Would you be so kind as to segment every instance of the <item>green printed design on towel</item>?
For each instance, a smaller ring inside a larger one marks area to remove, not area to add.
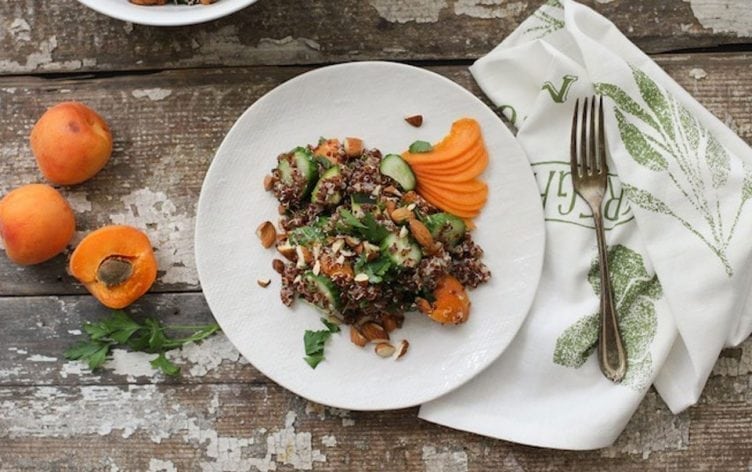
[[[628,367],[622,384],[640,391],[649,386],[652,375],[652,361],[650,346],[656,334],[657,320],[654,304],[662,295],[662,288],[656,275],[650,276],[645,268],[642,256],[636,252],[622,245],[617,245],[609,249],[608,258],[611,274],[611,281],[619,324],[627,355]],[[593,352],[597,343],[599,323],[599,312],[581,318],[562,333],[557,340],[553,358],[554,363],[564,366],[577,368],[581,367]],[[597,257],[593,262],[588,275],[588,280],[597,296],[600,296],[600,278]]]
[[[626,150],[637,163],[652,171],[664,174],[671,187],[681,193],[690,205],[692,211],[680,214],[659,198],[645,190],[624,183],[624,187],[631,202],[644,209],[672,217],[704,243],[720,261],[729,277],[734,274],[728,256],[728,250],[744,205],[752,196],[752,170],[739,161],[739,166],[744,169],[745,176],[735,213],[723,215],[722,209],[721,194],[731,192],[727,188],[731,166],[731,156],[707,128],[669,93],[642,71],[632,67],[633,77],[640,93],[640,98],[633,98],[616,85],[607,83],[596,83],[596,92],[612,99],[615,104],[615,114],[620,136]]]
[[[520,26],[526,27],[521,34],[526,35],[534,35],[531,40],[539,39],[560,29],[564,28],[565,24],[563,20],[563,6],[559,0],[549,0],[544,4]]]
[[[499,112],[505,115],[513,126],[517,126],[517,113],[514,107],[510,105],[502,105],[498,107]]]
[[[567,98],[568,92],[574,82],[578,80],[578,76],[566,74],[562,78],[562,85],[557,89],[555,85],[550,81],[546,81],[542,87],[542,90],[547,90],[549,93],[553,101],[557,103],[564,103]]]

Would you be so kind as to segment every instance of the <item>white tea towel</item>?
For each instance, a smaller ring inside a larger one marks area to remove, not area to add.
[[[420,418],[449,426],[530,445],[570,449],[592,449],[610,445],[621,432],[652,383],[674,413],[696,402],[722,347],[739,343],[750,335],[752,310],[746,299],[750,291],[752,232],[752,149],[695,100],[601,15],[571,0],[550,0],[487,56],[477,61],[470,70],[483,90],[518,129],[517,138],[527,154],[536,177],[545,209],[547,236],[543,275],[530,315],[507,351],[489,368],[459,390],[421,407]],[[597,252],[591,214],[584,201],[574,193],[569,172],[569,135],[575,99],[597,93],[604,96],[610,173],[609,188],[603,207],[613,288],[628,359],[626,379],[617,386],[602,376],[593,350],[597,335],[600,285],[596,270]]]

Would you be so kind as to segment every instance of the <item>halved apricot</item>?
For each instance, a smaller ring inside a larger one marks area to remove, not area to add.
[[[69,267],[70,273],[86,287],[94,297],[107,307],[117,309],[126,307],[146,293],[155,281],[157,273],[157,263],[148,237],[141,231],[133,227],[121,225],[113,225],[101,228],[87,235],[78,245],[71,256]]]

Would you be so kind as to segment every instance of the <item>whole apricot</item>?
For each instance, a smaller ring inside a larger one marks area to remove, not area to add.
[[[50,108],[42,115],[33,128],[30,137],[31,147],[41,171],[48,181],[61,185],[70,185],[80,183],[92,177],[104,167],[112,154],[113,144],[112,135],[107,124],[100,115],[82,103],[74,102],[64,102]]]
[[[30,184],[18,188],[10,192],[0,200],[0,235],[7,255],[10,260],[21,265],[30,265],[40,263],[50,259],[63,251],[74,235],[75,229],[75,217],[68,203],[58,191],[48,185],[42,184]]]
[[[71,255],[69,266],[70,273],[82,283],[94,297],[107,307],[115,309],[124,308],[147,292],[156,279],[157,271],[157,263],[148,236],[136,228],[123,225],[111,225],[99,229],[87,235],[79,244]]]

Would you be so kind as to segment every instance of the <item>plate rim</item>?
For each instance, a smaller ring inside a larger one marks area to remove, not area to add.
[[[218,164],[217,158],[228,143],[228,138],[247,114],[252,113],[256,105],[266,100],[271,93],[283,87],[292,87],[297,82],[313,75],[334,69],[353,67],[398,67],[439,78],[484,107],[511,133],[507,126],[491,108],[473,93],[449,78],[427,69],[398,62],[386,61],[353,61],[320,67],[295,76],[273,88],[257,99],[241,113],[227,132],[217,149],[204,177],[196,209],[196,219],[194,229],[194,254],[199,281],[201,280],[202,263],[200,263],[198,237],[202,209],[207,204],[203,204],[208,178]],[[430,395],[424,395],[421,399],[398,403],[386,407],[379,405],[371,407],[367,406],[355,406],[335,401],[312,400],[303,392],[277,381],[263,369],[255,365],[250,359],[246,359],[256,370],[276,384],[302,398],[331,407],[355,411],[387,411],[415,407],[451,393],[479,375],[500,358],[519,332],[534,302],[541,278],[546,244],[544,215],[542,206],[535,206],[539,217],[536,234],[540,248],[535,255],[536,263],[534,268],[535,282],[524,308],[525,316],[521,317],[514,334],[505,348],[495,357],[490,358],[474,373],[452,387]],[[537,190],[537,184],[531,167],[529,171],[529,183]],[[208,306],[213,316],[212,303],[202,290]],[[520,146],[519,150],[524,157],[524,151]],[[215,316],[217,323],[222,324]]]
[[[81,4],[90,9],[100,14],[122,21],[147,26],[163,26],[167,27],[195,25],[212,21],[232,14],[257,2],[259,0],[238,0],[228,1],[227,6],[223,6],[219,4],[207,6],[196,6],[205,14],[174,15],[174,19],[160,14],[154,15],[147,10],[143,12],[145,14],[138,14],[136,8],[163,8],[171,6],[147,6],[131,5],[134,9],[132,14],[126,13],[122,14],[114,13],[104,6],[100,0],[76,0]]]

